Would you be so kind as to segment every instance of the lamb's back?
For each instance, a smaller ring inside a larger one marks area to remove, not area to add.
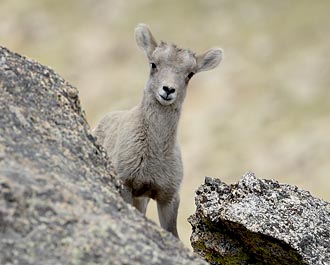
[[[118,136],[122,121],[122,117],[126,114],[126,111],[116,111],[114,112],[110,112],[105,116],[104,116],[93,131],[94,136],[96,136],[98,142],[104,147],[107,152],[109,156],[111,156],[115,148],[115,146]]]

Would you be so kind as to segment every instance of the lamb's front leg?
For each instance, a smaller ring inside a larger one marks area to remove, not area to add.
[[[157,201],[157,203],[158,215],[161,226],[166,230],[170,232],[175,236],[179,238],[177,230],[177,220],[178,210],[180,199],[179,195],[177,192],[174,197],[170,200],[164,201]]]
[[[146,214],[147,206],[149,202],[150,198],[146,197],[134,197],[133,200],[133,204],[141,213],[145,215]]]

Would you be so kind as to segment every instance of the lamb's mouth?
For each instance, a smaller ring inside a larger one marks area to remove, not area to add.
[[[160,96],[163,100],[167,101],[171,101],[173,98],[168,97],[164,97],[164,96],[160,94]]]
[[[156,97],[158,101],[161,105],[166,106],[170,105],[174,103],[176,98],[175,95],[162,95],[162,93],[159,93]]]

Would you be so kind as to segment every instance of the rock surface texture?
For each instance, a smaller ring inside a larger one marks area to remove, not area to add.
[[[330,264],[330,203],[321,200],[311,196],[309,192],[301,190],[294,186],[281,184],[273,180],[264,180],[256,178],[253,173],[247,173],[237,184],[227,185],[218,179],[206,178],[205,183],[196,191],[196,198],[197,212],[188,219],[194,229],[191,239],[194,250],[212,264],[309,264],[313,265],[320,264]]]
[[[133,207],[124,203],[118,192],[120,184],[116,178],[104,152],[95,143],[79,103],[78,91],[50,69],[0,47],[0,264],[3,265],[101,264],[207,264],[184,247],[177,239],[140,215]]]

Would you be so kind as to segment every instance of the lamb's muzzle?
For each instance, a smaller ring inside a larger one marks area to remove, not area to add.
[[[170,88],[166,86],[163,86],[159,93],[160,97],[164,100],[167,101],[171,101],[171,103],[173,103],[176,97],[175,91],[177,91],[173,88]]]

